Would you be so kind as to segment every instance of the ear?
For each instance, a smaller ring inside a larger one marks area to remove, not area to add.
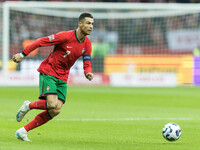
[[[78,23],[78,26],[81,26],[82,24],[82,22],[80,20]]]

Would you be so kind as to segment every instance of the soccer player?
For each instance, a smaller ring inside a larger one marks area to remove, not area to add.
[[[16,118],[19,123],[29,110],[36,109],[45,110],[40,113],[29,123],[16,131],[15,136],[19,139],[25,141],[30,141],[27,136],[27,132],[33,129],[46,123],[60,113],[62,106],[65,102],[66,98],[67,86],[67,82],[68,76],[70,69],[77,59],[81,56],[83,56],[83,65],[85,77],[90,81],[94,78],[93,77],[91,62],[91,54],[92,48],[91,43],[87,36],[90,35],[93,29],[93,25],[94,21],[93,16],[89,13],[82,13],[79,17],[78,24],[78,28],[75,30],[65,31],[54,34],[47,37],[40,38],[36,40],[28,46],[20,53],[15,54],[13,57],[13,62],[19,63],[26,56],[32,51],[39,47],[53,45],[55,45],[54,49],[47,58],[43,61],[38,69],[39,74],[39,87],[40,93],[39,100],[35,101],[36,102],[25,101],[17,113]]]

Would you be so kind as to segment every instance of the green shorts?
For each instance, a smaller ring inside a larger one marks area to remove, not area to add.
[[[57,78],[50,75],[48,75],[40,74],[39,79],[39,88],[40,94],[39,99],[46,99],[46,96],[49,95],[58,95],[58,99],[62,101],[64,104],[66,100],[67,87],[67,83]]]

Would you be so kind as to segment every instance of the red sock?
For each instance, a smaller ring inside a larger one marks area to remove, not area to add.
[[[29,108],[32,109],[40,109],[44,110],[47,109],[46,102],[46,100],[37,100],[39,101],[32,102],[29,104]]]
[[[50,120],[51,119],[47,111],[48,110],[46,110],[42,112],[35,117],[36,118],[31,121],[31,122],[24,126],[24,128],[26,129],[27,133],[28,131],[33,129],[44,124]]]

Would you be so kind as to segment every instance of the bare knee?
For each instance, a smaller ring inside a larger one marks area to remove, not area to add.
[[[49,110],[49,113],[52,118],[58,115],[61,111],[61,110],[63,103],[62,102],[58,100],[57,103],[57,105],[55,109],[53,109]]]
[[[57,108],[57,104],[58,100],[57,95],[47,95],[47,108],[48,110],[55,109]]]

